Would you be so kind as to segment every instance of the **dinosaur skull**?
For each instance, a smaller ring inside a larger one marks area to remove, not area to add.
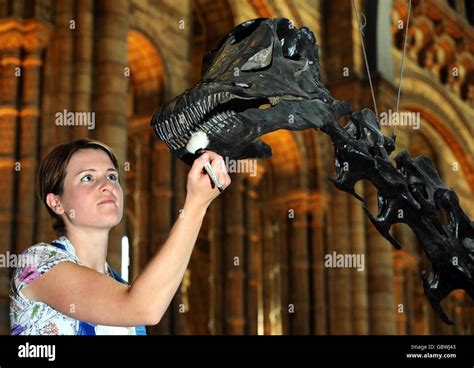
[[[174,99],[155,114],[152,119],[152,125],[160,139],[166,143],[173,153],[189,164],[193,162],[195,156],[185,148],[192,135],[198,132],[204,132],[207,136],[205,148],[215,151],[223,156],[234,159],[253,157],[271,157],[271,147],[256,139],[262,135],[278,129],[300,130],[320,127],[324,121],[336,119],[350,112],[350,107],[347,103],[336,101],[325,88],[320,79],[318,50],[313,33],[306,28],[296,29],[288,19],[265,19],[261,18],[248,21],[240,25],[225,38],[218,49],[212,53],[213,61],[200,83]]]

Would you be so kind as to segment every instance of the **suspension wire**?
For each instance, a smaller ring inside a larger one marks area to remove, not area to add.
[[[359,28],[359,34],[362,46],[365,63],[367,73],[369,81],[372,96],[377,122],[379,121],[379,117],[376,102],[374,91],[371,78],[365,47],[362,29],[363,27],[361,23],[360,24],[360,19],[356,4],[354,0],[352,0],[352,6],[353,6]]]
[[[407,18],[405,34],[404,45],[401,62],[399,81],[398,92],[396,110],[398,115],[399,111],[399,107],[401,92],[402,83],[404,67],[404,62],[406,50],[407,41],[408,35],[409,25],[411,10],[411,0],[409,0],[408,14]],[[394,125],[393,128],[392,133],[392,137],[395,133],[395,131],[396,125]]]

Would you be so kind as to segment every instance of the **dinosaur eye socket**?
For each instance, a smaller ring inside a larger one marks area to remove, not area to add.
[[[259,51],[250,57],[241,68],[242,71],[254,71],[263,69],[267,67],[271,64],[272,59],[273,41],[269,46]]]
[[[287,20],[278,23],[277,33],[282,49],[283,55],[285,58],[297,61],[303,59],[307,59],[314,60],[314,51],[315,39],[313,33],[305,27],[297,30],[292,23]]]
[[[298,42],[297,32],[294,28],[294,24],[286,20],[285,21],[279,22],[277,26],[277,35],[281,45],[284,57],[289,59],[298,60],[300,59],[297,53],[297,40]]]

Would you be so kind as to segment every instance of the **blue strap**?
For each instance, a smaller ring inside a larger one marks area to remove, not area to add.
[[[52,244],[53,245],[65,251],[67,251],[65,246],[61,243],[56,241],[53,241]]]
[[[95,329],[95,325],[83,321],[79,321],[78,331],[77,335],[96,335]],[[121,277],[111,266],[110,268],[111,272],[114,279],[120,283],[127,284],[127,282],[121,278]],[[135,329],[136,335],[146,335],[146,326],[136,326]],[[51,244],[67,252],[65,245],[57,241],[53,241]]]
[[[120,283],[127,284],[127,282],[121,278],[121,276],[111,267],[109,267],[111,271],[112,275],[113,276],[115,280],[119,281]]]
[[[136,335],[140,335],[145,336],[147,335],[146,327],[144,326],[137,326],[135,327]]]
[[[94,324],[86,323],[88,322],[79,321],[79,325],[77,335],[96,335],[95,330],[95,326]]]

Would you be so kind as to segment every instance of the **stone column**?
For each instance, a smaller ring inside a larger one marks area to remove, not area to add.
[[[294,200],[295,206],[294,218],[289,221],[289,254],[291,274],[290,292],[289,301],[294,307],[294,314],[290,314],[290,319],[291,333],[296,334],[305,335],[310,333],[310,316],[309,312],[310,308],[309,304],[310,298],[309,291],[309,269],[308,236],[307,199],[301,192]]]
[[[33,244],[35,236],[35,221],[36,185],[37,155],[39,150],[38,137],[40,130],[38,117],[40,105],[39,99],[40,93],[40,84],[42,68],[42,52],[48,41],[51,32],[49,28],[38,23],[32,22],[27,25],[28,30],[23,39],[23,43],[26,54],[23,59],[22,76],[22,88],[20,122],[18,136],[19,143],[18,158],[21,168],[18,172],[17,182],[18,188],[17,196],[16,225],[16,244],[18,251],[22,251]]]
[[[61,113],[65,110],[72,111],[73,71],[73,64],[74,34],[75,30],[71,28],[74,20],[74,1],[58,1],[56,4],[56,25],[54,35],[54,62],[57,69],[55,74],[53,74],[55,89],[53,111],[53,121],[49,122],[53,125],[53,134],[50,139],[52,144],[48,144],[49,148],[53,145],[70,141],[72,137],[72,131],[74,127],[64,126],[56,126],[54,116],[57,111]]]
[[[209,220],[211,225],[209,232],[210,246],[210,251],[209,298],[209,315],[210,317],[208,325],[210,334],[215,335],[220,335],[224,334],[224,328],[223,323],[225,311],[223,302],[224,284],[224,247],[224,215],[224,205],[222,199],[213,201],[208,211]]]
[[[277,225],[276,223],[278,233],[277,238],[275,241],[277,248],[274,252],[278,254],[278,262],[275,262],[279,269],[273,269],[279,274],[273,273],[274,276],[278,276],[275,285],[275,293],[278,298],[275,301],[274,308],[279,307],[280,326],[281,334],[286,335],[291,333],[290,319],[294,315],[289,313],[289,304],[294,303],[291,299],[290,279],[289,260],[288,228],[289,214],[289,205],[287,205],[283,208],[279,208],[275,210],[277,217]],[[292,207],[293,212],[297,210]]]
[[[407,320],[405,312],[406,310],[405,287],[406,279],[405,279],[403,255],[398,252],[394,254],[393,268],[394,272],[394,286],[395,300],[396,322],[396,331],[398,335],[406,335],[407,331]]]
[[[396,311],[393,290],[392,245],[384,238],[379,233],[367,217],[366,220],[366,228],[367,260],[366,265],[368,273],[369,307],[370,334],[379,335],[392,334],[396,333],[395,315]],[[377,204],[377,194],[376,190],[372,185],[366,184],[364,188],[366,202],[368,208],[375,217],[378,213]]]
[[[14,169],[18,166],[16,154],[18,135],[18,104],[17,97],[21,79],[20,49],[22,40],[22,33],[13,28],[5,29],[0,35],[0,91],[0,156],[0,190],[2,194],[0,198],[0,229],[2,236],[0,242],[0,254],[6,256],[7,252],[17,252],[17,246],[15,240],[14,216],[16,212],[15,194],[19,172]],[[8,298],[10,279],[10,271],[14,270],[1,266],[0,271],[0,307],[4,310],[8,310]],[[1,323],[0,330],[5,333],[9,333],[8,323]]]
[[[271,219],[271,214],[266,207],[264,210],[263,223],[263,240],[262,263],[262,275],[263,273],[262,282],[263,318],[263,331],[264,335],[270,335],[272,332],[272,321],[270,320],[270,316],[272,308],[273,283],[270,277],[270,273],[273,262],[273,252],[274,230]]]
[[[40,148],[40,159],[42,160],[55,145],[71,141],[73,127],[56,125],[56,113],[60,113],[72,111],[71,96],[73,88],[73,61],[74,31],[71,27],[74,16],[74,1],[56,1],[55,6],[55,25],[50,47],[47,48],[44,69],[43,91],[42,116],[40,136],[41,141]],[[57,237],[51,226],[51,217],[41,203],[38,214],[39,221],[38,232],[38,240],[49,241]]]
[[[136,277],[143,269],[146,263],[150,258],[149,250],[150,246],[152,229],[150,225],[152,219],[150,215],[152,206],[150,200],[152,197],[150,181],[151,179],[150,164],[152,160],[151,156],[152,152],[151,133],[147,132],[139,139],[135,139],[135,152],[131,153],[135,156],[135,163],[136,167],[132,169],[135,173],[134,182],[135,193],[132,193],[134,204],[135,225],[133,237],[133,244],[131,244],[130,255],[132,265],[131,269],[133,274],[130,280]]]
[[[414,272],[416,269],[416,264],[413,257],[411,257],[411,262],[410,260],[409,265],[406,270],[406,286],[408,298],[407,299],[407,305],[405,311],[407,318],[407,334],[412,335],[416,334],[415,327],[415,288],[414,284],[415,282],[414,278],[418,275]]]
[[[415,317],[415,335],[429,335],[434,333],[430,321],[430,315],[432,308],[429,304],[424,293],[423,286],[418,283],[414,293],[414,302],[416,310]]]
[[[109,145],[116,155],[120,164],[126,161],[127,151],[127,92],[129,80],[124,73],[127,62],[128,52],[127,43],[129,2],[125,0],[103,0],[96,3],[97,19],[95,54],[95,113],[96,127],[93,134],[95,138]],[[109,241],[108,258],[113,267],[119,267],[121,259],[121,238],[124,232],[123,223],[111,232]]]
[[[465,301],[468,296],[463,290],[457,290],[452,293],[453,303],[453,313],[452,318],[456,324],[453,327],[453,334],[458,335],[465,334],[465,322],[464,317],[467,310]]]
[[[419,245],[416,237],[413,231],[405,224],[397,224],[397,239],[402,246],[403,252],[405,259],[405,285],[407,298],[405,299],[404,311],[406,318],[406,326],[407,324],[406,334],[417,334],[415,311],[416,307],[415,282],[417,282],[418,272],[418,252],[417,248]]]
[[[91,112],[92,91],[93,51],[94,22],[93,7],[93,0],[81,0],[76,2],[76,28],[74,32],[74,46],[73,83],[74,89],[72,95],[72,108],[74,112]],[[87,126],[74,126],[72,133],[73,139],[81,139],[89,136],[91,129]],[[95,124],[99,123],[96,119]]]
[[[327,322],[326,317],[327,313],[326,294],[326,280],[324,264],[325,240],[323,229],[324,223],[324,214],[327,208],[328,197],[320,192],[315,192],[310,197],[310,209],[312,216],[312,221],[310,225],[312,230],[311,247],[311,269],[313,302],[312,309],[313,333],[317,335],[327,335]]]
[[[226,314],[226,334],[241,335],[245,333],[245,297],[244,293],[245,277],[245,264],[247,261],[245,257],[244,246],[245,229],[243,222],[244,217],[243,212],[243,195],[244,191],[243,178],[242,174],[235,174],[232,179],[232,184],[226,192],[224,198],[227,210],[226,213],[226,254],[225,258],[226,270],[225,302]]]
[[[175,220],[172,216],[172,203],[173,193],[171,185],[172,172],[171,165],[171,154],[164,142],[154,141],[153,146],[151,180],[151,190],[152,194],[151,205],[151,219],[150,226],[152,230],[151,235],[150,253],[154,254],[159,250],[166,239],[172,226],[172,222]],[[169,307],[158,325],[151,328],[153,333],[162,334],[171,334],[171,312]]]
[[[351,250],[349,241],[350,231],[348,219],[349,208],[348,205],[348,194],[344,193],[333,187],[331,190],[331,211],[333,232],[334,236],[333,243],[328,245],[328,255],[332,261],[332,267],[328,267],[328,282],[330,329],[330,334],[340,335],[341,334],[352,334],[352,292],[351,269],[348,264],[338,264],[338,257],[342,258],[350,255]]]
[[[260,176],[252,177],[247,176],[246,181],[246,217],[245,219],[247,231],[247,288],[247,326],[246,333],[250,335],[257,335],[259,332],[259,312],[261,308],[262,301],[259,297],[259,285],[262,281],[261,268],[262,234],[261,236],[261,219],[258,194],[257,189],[259,182],[263,175],[258,167]]]
[[[350,239],[351,253],[355,255],[360,255],[364,257],[363,270],[361,271],[356,268],[351,269],[352,287],[352,303],[353,329],[352,333],[356,335],[367,335],[369,332],[369,322],[368,311],[367,276],[368,272],[367,267],[367,257],[365,231],[365,215],[362,209],[362,203],[351,195],[349,201],[350,213]],[[363,187],[362,182],[356,183],[356,192],[363,196]]]

